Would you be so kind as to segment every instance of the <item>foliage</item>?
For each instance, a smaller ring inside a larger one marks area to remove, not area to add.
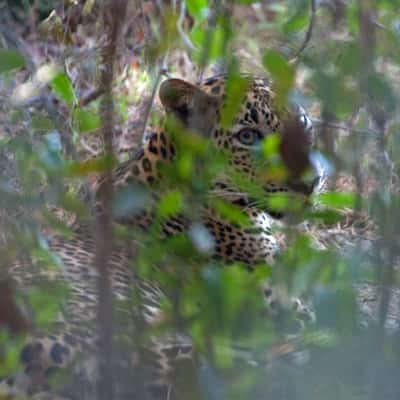
[[[210,256],[213,243],[202,223],[193,223],[188,233],[160,240],[161,224],[168,218],[183,214],[189,221],[200,221],[202,203],[208,198],[207,189],[219,171],[228,171],[233,182],[261,204],[267,203],[258,186],[231,170],[224,154],[212,147],[207,139],[188,133],[171,121],[178,150],[176,163],[165,169],[153,223],[147,234],[124,227],[115,228],[117,240],[137,239],[141,244],[131,265],[137,275],[158,282],[172,299],[163,305],[165,318],[159,326],[138,332],[128,326],[125,333],[130,351],[145,343],[147,337],[179,333],[190,335],[207,366],[196,371],[196,380],[202,382],[201,398],[274,398],[319,399],[398,398],[400,390],[397,374],[400,362],[399,317],[399,274],[400,202],[398,186],[400,137],[398,120],[400,23],[398,12],[400,1],[321,1],[314,14],[309,0],[220,2],[208,0],[186,0],[184,9],[173,9],[172,2],[139,2],[148,6],[139,19],[135,6],[128,12],[133,21],[151,21],[140,31],[126,23],[133,37],[123,37],[114,80],[115,124],[122,130],[132,123],[128,110],[132,108],[136,119],[144,115],[141,101],[159,79],[157,68],[160,62],[179,73],[180,63],[174,63],[171,53],[178,49],[197,64],[196,78],[207,74],[212,63],[223,65],[228,74],[226,105],[222,113],[223,126],[231,126],[247,84],[240,72],[261,72],[272,78],[279,110],[299,101],[314,116],[320,151],[333,170],[328,191],[315,197],[315,206],[305,210],[283,196],[275,198],[266,205],[276,211],[289,210],[293,217],[283,229],[289,243],[274,266],[260,265],[251,275],[242,264],[225,268]],[[21,25],[19,15],[33,11],[35,28],[62,2],[39,1],[32,5],[22,1],[8,7],[11,15],[18,14],[11,27],[32,47],[42,45],[59,49],[50,61],[41,56],[34,72],[27,69],[29,54],[0,31],[0,107],[1,119],[0,156],[0,219],[2,240],[0,277],[14,255],[31,254],[38,272],[60,267],[57,255],[48,250],[44,233],[48,230],[71,236],[71,220],[91,220],[87,193],[93,176],[116,164],[120,148],[112,155],[94,151],[101,126],[99,96],[87,101],[87,92],[97,87],[97,77],[106,66],[99,64],[98,46],[102,45],[102,29],[91,23],[98,11],[89,0],[69,5],[70,13],[57,20],[69,41],[47,37],[40,39]],[[289,296],[307,295],[316,308],[317,322],[292,339],[285,336],[281,323],[263,316],[264,305],[258,287],[267,279],[280,285]],[[39,281],[22,295],[19,301],[30,304],[37,324],[45,331],[52,323],[58,310],[71,293],[64,285],[41,285]],[[147,189],[133,185],[114,193],[113,213],[118,216],[139,210],[151,202]],[[272,135],[264,141],[256,157],[271,164],[270,174],[287,174],[279,155],[279,137]],[[0,374],[15,367],[20,341],[0,331]],[[211,203],[222,217],[245,227],[249,219],[235,205],[214,198]],[[312,36],[297,55],[311,22]],[[192,386],[186,399],[197,398]],[[135,297],[125,307],[142,302]],[[310,226],[297,226],[307,217]],[[92,8],[86,15],[79,7]]]

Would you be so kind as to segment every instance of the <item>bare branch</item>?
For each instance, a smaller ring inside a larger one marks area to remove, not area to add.
[[[370,129],[366,128],[362,129],[363,128],[357,128],[347,124],[341,123],[337,123],[335,122],[322,120],[313,118],[312,121],[313,123],[316,127],[325,125],[325,126],[336,129],[354,133],[366,136],[370,136],[371,138],[378,139],[380,135],[381,134],[377,131]]]

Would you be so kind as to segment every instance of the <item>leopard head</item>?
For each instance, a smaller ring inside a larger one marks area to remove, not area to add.
[[[309,155],[313,139],[312,122],[300,106],[289,107],[279,110],[274,104],[275,95],[268,82],[262,79],[245,78],[242,92],[236,94],[239,98],[230,99],[227,93],[227,81],[225,76],[208,79],[197,86],[179,79],[170,79],[163,82],[160,88],[160,99],[168,114],[174,115],[184,126],[187,130],[193,131],[210,139],[218,149],[222,150],[228,157],[230,166],[245,180],[261,188],[266,198],[279,194],[307,197],[313,192],[321,178],[320,170],[313,168]],[[245,207],[264,202],[255,201],[249,193],[237,187],[229,174],[223,173],[216,177],[213,192],[231,202]],[[273,160],[265,156],[265,143],[272,134],[277,141],[278,154],[272,155]],[[237,102],[236,113],[228,126],[223,120],[225,111],[232,100]],[[277,155],[285,167],[283,173],[275,173],[280,169],[275,167]]]

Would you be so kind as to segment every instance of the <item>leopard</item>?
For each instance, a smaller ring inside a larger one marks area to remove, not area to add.
[[[306,203],[319,186],[322,179],[322,172],[310,164],[306,175],[289,172],[279,179],[268,173],[268,161],[259,161],[255,155],[266,139],[272,135],[281,136],[288,125],[299,137],[299,142],[307,154],[313,142],[313,129],[311,120],[301,106],[277,106],[277,96],[269,80],[248,75],[240,76],[245,84],[240,94],[236,94],[237,105],[234,116],[229,124],[223,121],[224,110],[229,101],[228,76],[222,75],[209,78],[197,85],[177,78],[167,78],[160,86],[158,96],[166,114],[157,125],[147,127],[140,148],[127,160],[116,167],[112,174],[114,194],[132,184],[147,189],[152,200],[142,210],[113,215],[115,224],[132,226],[145,233],[151,227],[154,217],[154,206],[160,197],[157,191],[165,171],[185,150],[176,133],[204,139],[218,152],[222,152],[226,158],[227,171],[219,171],[212,180],[197,220],[192,222],[186,215],[175,215],[162,221],[160,235],[166,237],[184,234],[189,235],[194,223],[202,226],[211,240],[207,251],[210,258],[217,259],[225,265],[239,263],[252,270],[261,264],[272,265],[280,250],[280,242],[276,228],[284,224],[286,211],[272,209],[268,202],[258,202],[235,182],[232,176],[236,174],[260,188],[264,197],[268,199],[279,193]],[[7,271],[21,291],[35,283],[62,283],[68,287],[69,293],[50,332],[37,332],[33,327],[19,355],[20,371],[14,375],[6,377],[0,382],[0,398],[40,397],[52,392],[49,381],[54,372],[70,368],[81,354],[90,359],[97,353],[99,336],[95,325],[99,294],[97,286],[99,273],[96,267],[96,234],[83,225],[74,228],[71,236],[47,232],[45,246],[53,255],[54,268],[44,270],[38,267],[39,261],[31,257],[11,263]],[[111,291],[116,300],[129,303],[133,291],[141,295],[141,303],[133,306],[141,322],[151,326],[163,319],[160,305],[167,295],[157,283],[139,276],[132,266],[132,253],[126,243],[117,242],[113,246],[109,260]],[[180,360],[191,363],[195,359],[193,346],[189,335],[179,333],[159,342],[156,337],[146,340],[145,350],[157,355],[157,373],[161,376]],[[244,226],[226,219],[207,198],[218,198],[241,210],[251,223]],[[315,322],[315,315],[311,307],[299,298],[289,299],[289,308],[296,313],[302,323]],[[266,282],[259,290],[268,310],[272,316],[282,309],[273,286]],[[155,399],[172,398],[163,379],[154,378],[149,386]],[[96,199],[105,184],[104,179],[98,179],[92,189]],[[105,211],[98,200],[94,207],[96,215]],[[122,307],[122,315],[129,317],[133,311]]]

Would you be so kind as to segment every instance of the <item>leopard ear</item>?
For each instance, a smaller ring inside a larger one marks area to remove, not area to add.
[[[160,99],[167,112],[171,113],[183,123],[186,128],[200,133],[206,136],[210,134],[217,121],[217,110],[219,106],[219,98],[208,94],[199,88],[185,81],[178,79],[168,79],[161,84],[159,92]]]

